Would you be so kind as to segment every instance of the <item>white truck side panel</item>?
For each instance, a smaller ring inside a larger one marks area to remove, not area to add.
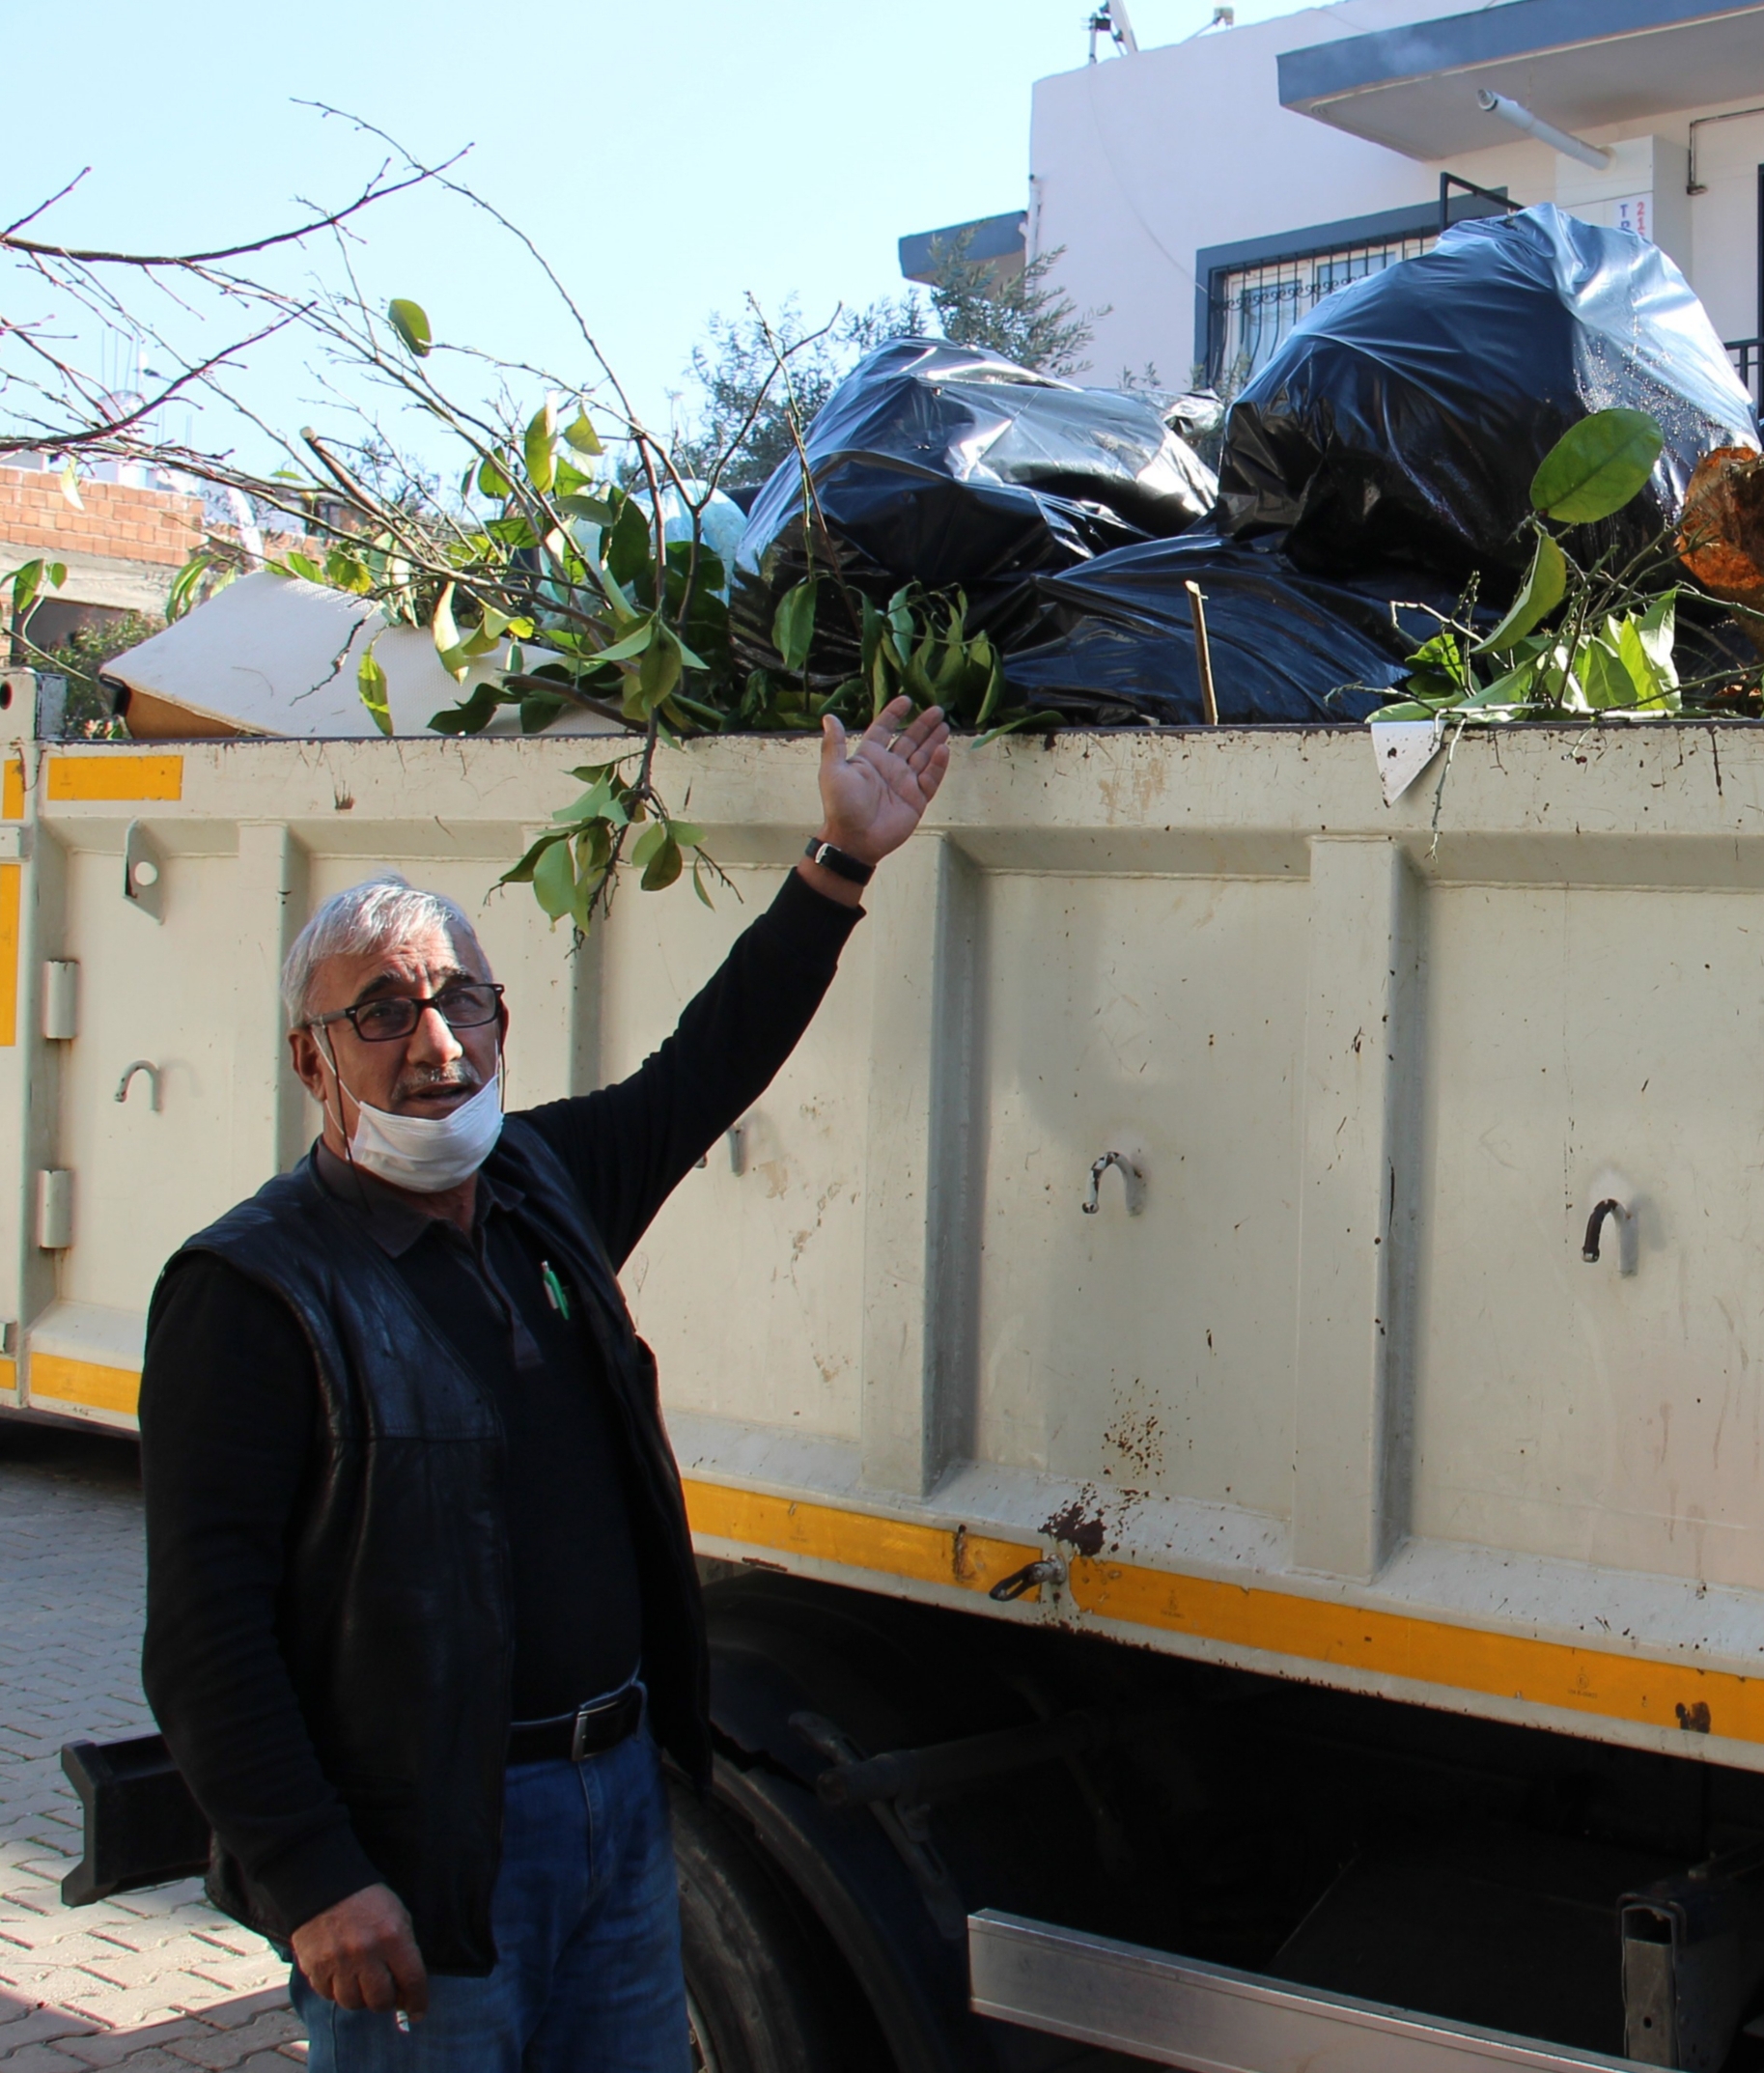
[[[1764,1565],[1758,1326],[1764,983],[1764,739],[1755,729],[1635,728],[1467,739],[1441,792],[1431,775],[1386,809],[1364,733],[1126,733],[959,750],[930,825],[882,875],[824,1013],[777,1081],[677,1191],[625,1275],[641,1329],[656,1346],[700,1549],[1014,1618],[1071,1623],[1189,1654],[1764,1769]],[[461,900],[510,990],[512,1105],[581,1090],[634,1069],[787,868],[813,815],[813,743],[730,738],[662,758],[744,900],[622,894],[608,925],[579,951],[494,876],[573,790],[567,751],[546,741],[9,745],[0,800],[0,1313],[11,1319],[0,1403],[129,1425],[153,1279],[175,1245],[301,1152],[316,1119],[286,1067],[274,980],[292,934],[328,893],[388,864]],[[42,964],[77,961],[77,1034],[41,1035]],[[161,859],[159,920],[123,894],[129,826]],[[1064,1581],[998,1606],[987,1586],[1051,1552]],[[1588,1212],[1608,1194],[1632,1212],[1593,1267],[1580,1257]],[[70,1191],[70,1243],[41,1246],[43,1189]]]

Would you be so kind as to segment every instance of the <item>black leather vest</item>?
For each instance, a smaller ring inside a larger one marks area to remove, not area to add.
[[[495,1964],[490,1900],[499,1862],[511,1658],[503,1436],[496,1407],[420,1310],[396,1269],[317,1180],[309,1161],[265,1187],[182,1248],[215,1254],[288,1303],[312,1347],[319,1380],[323,1435],[319,1468],[293,1530],[278,1610],[278,1639],[323,1769],[345,1801],[361,1846],[408,1908],[426,1962],[434,1972],[484,1975]],[[701,1786],[709,1775],[708,1674],[703,1617],[679,1478],[661,1421],[653,1356],[635,1334],[610,1265],[565,1168],[536,1132],[512,1115],[486,1168],[523,1191],[522,1213],[583,1296],[627,1442],[626,1471],[643,1590],[644,1669],[658,1739]],[[284,1944],[290,1934],[266,1894],[216,1842],[210,1895],[238,1919]]]

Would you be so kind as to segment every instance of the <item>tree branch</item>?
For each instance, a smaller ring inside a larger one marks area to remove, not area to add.
[[[381,186],[382,170],[354,202],[297,228],[210,251],[174,255],[154,255],[59,246],[16,237],[17,224],[0,233],[0,247],[25,255],[87,266],[113,265],[144,269],[164,268],[193,268],[258,253],[310,237],[314,233],[337,226],[378,202],[436,178],[462,159],[471,148],[467,145],[434,169],[407,158],[414,169],[408,177]],[[26,223],[50,205],[46,203],[19,222]]]

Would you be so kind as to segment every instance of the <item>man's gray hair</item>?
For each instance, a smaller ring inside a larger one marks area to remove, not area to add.
[[[313,983],[321,964],[334,956],[371,954],[438,927],[469,945],[477,942],[476,933],[466,914],[443,894],[413,887],[398,874],[388,873],[341,891],[323,904],[304,926],[288,954],[281,975],[281,993],[288,1028],[299,1028],[308,1020]]]

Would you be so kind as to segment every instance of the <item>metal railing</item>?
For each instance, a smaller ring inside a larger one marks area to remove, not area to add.
[[[1503,191],[1489,189],[1448,172],[1441,174],[1438,235],[1442,237],[1452,222],[1451,198],[1454,189],[1467,196],[1472,196],[1497,205],[1509,213],[1520,212],[1526,206],[1513,199]]]
[[[1734,359],[1741,383],[1751,397],[1755,406],[1764,408],[1764,336],[1724,342],[1724,349]]]

